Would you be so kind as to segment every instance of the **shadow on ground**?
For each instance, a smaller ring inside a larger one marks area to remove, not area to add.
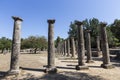
[[[15,77],[17,78],[14,77],[14,80],[107,80],[99,76],[92,76],[86,73],[77,72],[73,72],[63,71],[65,72],[61,72],[54,74],[46,74],[41,77],[36,77],[32,75],[30,75],[30,74],[23,78],[19,78]],[[13,79],[12,77],[11,80]],[[6,80],[6,79],[5,78],[5,80]]]
[[[106,80],[104,79],[99,76],[92,76],[86,73],[74,72],[70,72],[66,71],[64,72],[58,73],[53,75],[51,74],[47,74],[40,78],[38,79],[45,80]]]
[[[101,61],[104,60],[100,57],[93,57],[92,59],[96,61]]]
[[[0,79],[2,77],[6,77],[4,76],[8,73],[4,71],[0,71]]]

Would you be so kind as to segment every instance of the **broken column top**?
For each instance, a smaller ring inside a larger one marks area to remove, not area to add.
[[[106,22],[102,22],[99,24],[103,27],[106,27],[107,23]]]
[[[20,17],[12,16],[12,17],[16,22],[18,20],[23,21]]]
[[[83,22],[76,20],[75,23],[77,25],[82,25],[83,23]]]
[[[47,22],[52,24],[55,23],[55,19],[51,19],[47,20]]]

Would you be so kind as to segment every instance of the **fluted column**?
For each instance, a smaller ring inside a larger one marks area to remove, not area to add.
[[[91,50],[91,39],[90,34],[91,30],[87,30],[85,31],[86,33],[86,44],[87,56],[87,61],[85,62],[89,63],[93,63]]]
[[[11,58],[10,69],[9,73],[12,74],[18,74],[20,72],[19,67],[19,59],[20,51],[21,37],[21,24],[23,20],[22,19],[18,17],[12,16],[12,17],[14,21],[14,25],[13,34],[12,47]]]
[[[47,20],[48,24],[48,65],[46,71],[49,73],[53,73],[57,72],[57,70],[55,66],[55,53],[54,40],[54,29],[53,31],[54,27],[55,20]]]
[[[57,52],[59,56],[60,54],[60,42],[59,42],[57,48]]]
[[[64,56],[65,52],[64,54],[64,41],[62,41],[61,45],[62,43],[61,48],[62,52],[62,56]]]
[[[76,55],[78,55],[78,40],[75,41],[76,51]]]
[[[67,56],[70,56],[70,39],[68,37],[67,42]]]
[[[67,51],[66,44],[66,40],[64,40],[64,56],[66,56]]]
[[[100,51],[100,36],[97,36],[96,39],[97,47],[97,51]]]
[[[71,54],[74,59],[75,56],[75,44],[74,37],[71,37]]]
[[[102,48],[103,60],[103,64],[101,64],[101,67],[106,68],[113,68],[113,67],[110,62],[109,48],[108,43],[107,37],[106,26],[107,24],[102,22],[100,23],[101,31],[101,42]]]
[[[96,37],[97,49],[97,56],[101,55],[100,42],[100,36],[98,36]]]
[[[84,40],[83,27],[82,25],[83,23],[79,21],[76,21],[75,24],[77,25],[78,31],[77,30],[78,34],[78,65],[76,66],[76,70],[88,69],[87,65],[86,67],[84,63],[85,63],[84,61],[85,51],[84,44]]]

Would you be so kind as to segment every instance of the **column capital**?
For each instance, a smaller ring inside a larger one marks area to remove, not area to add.
[[[18,20],[23,21],[20,17],[12,16],[12,17],[16,22]]]
[[[106,27],[107,23],[105,22],[100,22],[100,26],[105,27]]]
[[[50,24],[54,24],[55,23],[55,19],[50,19],[46,21]]]
[[[82,25],[83,23],[83,22],[76,20],[75,23],[77,25]]]

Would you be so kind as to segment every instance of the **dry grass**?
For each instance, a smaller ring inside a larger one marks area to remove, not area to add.
[[[85,65],[89,66],[89,70],[76,71],[75,68],[75,67],[77,64],[77,59],[73,59],[67,58],[68,59],[61,57],[63,58],[59,57],[61,58],[56,58],[56,65],[58,68],[58,73],[56,74],[45,74],[43,71],[43,69],[45,69],[43,66],[47,64],[47,58],[46,53],[41,53],[43,54],[21,54],[20,59],[20,67],[22,67],[21,74],[16,77],[17,76],[12,76],[12,80],[20,80],[18,79],[23,80],[120,80],[120,63],[118,62],[113,61],[112,64],[116,65],[115,66],[115,68],[111,69],[104,69],[99,66],[103,63],[102,62],[100,58],[94,58],[94,63],[87,64]],[[9,69],[10,63],[9,65],[10,61],[10,54],[5,54],[7,55],[0,54],[0,72],[4,71],[8,71]],[[4,80],[11,80],[11,76],[7,76],[9,77],[5,77]],[[1,78],[0,80],[2,80],[2,76]]]

